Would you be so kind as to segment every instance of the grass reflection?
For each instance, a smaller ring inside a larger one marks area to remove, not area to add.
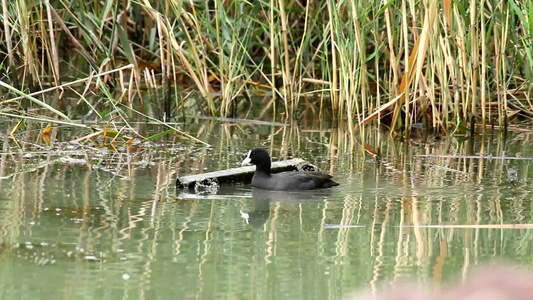
[[[200,122],[195,125],[200,138],[216,146],[212,148],[183,143],[182,137],[169,135],[162,140],[135,149],[97,147],[98,142],[75,145],[70,149],[60,142],[47,148],[37,147],[36,136],[26,135],[24,155],[7,139],[0,157],[0,279],[9,298],[36,298],[34,291],[44,291],[55,298],[75,297],[163,299],[178,295],[184,299],[219,298],[223,299],[256,298],[336,299],[356,289],[365,287],[375,291],[404,279],[414,279],[420,284],[428,284],[437,289],[444,283],[459,276],[467,276],[474,266],[487,262],[511,260],[528,269],[531,262],[532,160],[515,160],[508,157],[533,157],[530,132],[517,132],[506,137],[482,136],[473,139],[422,137],[399,142],[377,128],[367,128],[364,140],[353,151],[341,128],[323,129],[319,123],[304,130],[291,126],[243,125],[234,123]],[[223,187],[215,195],[201,196],[185,191],[176,192],[174,185],[176,176],[235,167],[253,145],[268,148],[276,160],[300,156],[335,176],[342,185],[324,192],[285,193],[258,191],[247,186]],[[40,281],[32,280],[27,274],[45,278]]]

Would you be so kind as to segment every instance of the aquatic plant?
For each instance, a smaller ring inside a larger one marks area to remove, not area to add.
[[[190,115],[263,118],[268,114],[273,119],[298,118],[310,111],[338,120],[353,138],[362,125],[373,121],[390,123],[393,129],[408,129],[410,124],[419,122],[445,132],[468,130],[474,133],[476,123],[484,130],[488,125],[504,127],[517,117],[533,118],[533,104],[530,100],[533,64],[531,24],[532,1],[409,1],[277,1],[142,1],[121,3],[109,0],[92,2],[46,0],[39,4],[23,1],[4,1],[2,14],[3,32],[0,48],[5,57],[0,61],[1,105],[13,109],[41,106],[43,113],[83,118],[99,122],[116,118],[124,121],[133,116],[164,120]],[[250,115],[249,110],[258,107],[261,112]],[[19,109],[18,117],[28,116]]]

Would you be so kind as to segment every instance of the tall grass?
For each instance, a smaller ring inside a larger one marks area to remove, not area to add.
[[[165,120],[181,111],[187,114],[202,114],[225,117],[245,114],[249,107],[272,111],[274,119],[298,116],[300,112],[310,109],[325,117],[333,117],[345,124],[352,138],[364,124],[387,117],[393,129],[408,129],[410,124],[420,122],[446,132],[453,132],[480,124],[483,131],[487,125],[504,127],[517,116],[533,118],[533,104],[530,99],[533,74],[532,1],[435,1],[334,1],[330,0],[308,1],[285,0],[255,1],[148,1],[128,2],[128,6],[111,0],[94,2],[49,0],[39,4],[21,0],[7,2],[3,5],[0,50],[5,58],[0,61],[1,81],[27,94],[69,81],[116,69],[126,61],[133,65],[130,82],[114,92],[121,94],[126,90],[130,107],[144,112],[146,104],[144,89],[159,90],[148,94],[158,111],[164,111]],[[129,81],[116,77],[121,74],[106,75],[101,84],[116,84]],[[8,90],[2,89],[2,104],[23,103],[10,98]],[[104,97],[109,106],[113,101],[102,89],[92,91]],[[70,85],[78,93],[88,86]],[[58,110],[65,110],[60,101],[52,105]],[[98,108],[97,97],[87,105]],[[140,76],[145,69],[153,70]]]

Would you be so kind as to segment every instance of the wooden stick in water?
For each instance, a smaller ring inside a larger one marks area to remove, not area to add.
[[[246,184],[250,183],[255,171],[255,166],[244,166],[246,167],[241,167],[207,173],[184,176],[180,178],[177,178],[176,187],[183,189],[185,188],[194,189],[197,184],[201,184],[203,186],[209,185],[213,183],[217,185],[240,184]],[[271,169],[272,173],[276,173],[286,171],[315,171],[316,167],[304,160],[297,158],[288,160],[273,162]]]

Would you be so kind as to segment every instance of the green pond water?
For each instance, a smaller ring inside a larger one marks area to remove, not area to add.
[[[368,147],[364,152],[360,135],[353,148],[343,131],[310,124],[301,127],[254,125],[199,121],[187,129],[212,146],[206,147],[172,134],[148,144],[141,144],[132,149],[120,144],[115,147],[103,147],[99,141],[69,144],[83,133],[58,129],[51,147],[42,142],[37,125],[33,133],[19,137],[19,145],[3,135],[0,165],[0,299],[340,299],[353,292],[364,290],[373,293],[404,281],[435,288],[468,275],[476,266],[505,261],[527,270],[533,270],[533,160],[515,158],[533,157],[533,131],[519,131],[503,134],[492,132],[471,139],[464,137],[414,138],[402,142],[375,128],[367,129],[362,138]],[[175,190],[175,177],[238,167],[251,147],[266,147],[276,160],[300,157],[334,175],[340,186],[327,190],[300,192],[273,192],[257,190],[248,185],[222,186],[216,194],[197,194],[192,190]],[[163,129],[143,125],[142,130],[157,132]],[[380,153],[380,160],[375,159],[371,152]]]

